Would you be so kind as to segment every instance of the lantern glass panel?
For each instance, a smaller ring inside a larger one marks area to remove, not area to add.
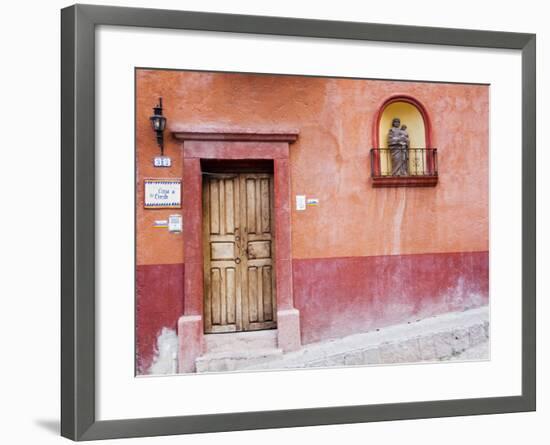
[[[164,131],[166,124],[166,118],[161,116],[158,119],[158,130],[160,131]]]

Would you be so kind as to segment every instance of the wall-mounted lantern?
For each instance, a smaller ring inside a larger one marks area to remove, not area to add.
[[[163,111],[162,104],[162,97],[159,97],[159,103],[153,108],[154,114],[150,118],[153,129],[156,133],[157,143],[159,145],[161,152],[161,156],[164,156],[164,146],[163,133],[165,129],[167,119],[163,116],[162,111]]]

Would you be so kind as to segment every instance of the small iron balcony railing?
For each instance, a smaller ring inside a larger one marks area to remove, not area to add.
[[[397,178],[401,177],[405,178],[416,177],[438,177],[438,171],[437,148],[415,148],[403,149],[371,148],[371,174],[373,178]]]

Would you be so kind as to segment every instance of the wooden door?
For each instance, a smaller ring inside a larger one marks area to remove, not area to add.
[[[267,329],[276,327],[273,226],[273,179],[271,174],[265,173],[204,174],[203,189],[204,280],[205,333]]]

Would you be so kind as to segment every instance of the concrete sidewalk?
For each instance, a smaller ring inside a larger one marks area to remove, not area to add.
[[[340,366],[347,365],[364,365],[406,363],[460,359],[468,360],[469,355],[464,353],[471,348],[488,343],[489,335],[489,308],[485,306],[479,308],[436,316],[414,322],[387,327],[371,332],[353,335],[339,339],[305,345],[301,350],[285,354],[280,358],[249,366],[242,369],[273,369]],[[474,359],[489,359],[488,347],[473,355]]]
[[[255,354],[251,351],[242,351],[231,359],[226,357],[223,361],[214,357],[210,360],[205,357],[201,360],[198,372],[217,372],[243,370],[268,370],[295,368],[386,364],[428,362],[448,360],[480,360],[489,359],[489,310],[487,306],[465,311],[445,314],[409,323],[391,326],[370,332],[348,336],[343,338],[305,345],[298,351],[284,354],[279,350],[272,354]],[[248,355],[255,356],[252,360]]]

